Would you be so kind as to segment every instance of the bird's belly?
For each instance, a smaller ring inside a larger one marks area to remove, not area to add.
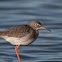
[[[25,37],[19,38],[13,37],[3,36],[4,39],[14,45],[27,45],[33,42],[35,39],[31,38],[33,39],[29,39]]]

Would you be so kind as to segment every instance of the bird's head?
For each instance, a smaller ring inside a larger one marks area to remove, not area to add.
[[[33,26],[33,29],[37,30],[42,29],[44,29],[49,31],[51,31],[45,28],[41,26],[43,25],[38,21],[33,21],[29,24],[32,28]]]

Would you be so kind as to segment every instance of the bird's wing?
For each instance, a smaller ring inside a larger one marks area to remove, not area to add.
[[[18,25],[13,27],[12,27],[7,30],[5,31],[7,31],[6,34],[7,36],[14,37],[23,37],[27,35],[27,34],[31,32],[31,29],[33,32],[33,28],[32,28],[28,25]]]

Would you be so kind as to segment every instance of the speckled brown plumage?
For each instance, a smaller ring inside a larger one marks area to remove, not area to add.
[[[29,34],[30,34],[30,38],[33,37],[33,38],[38,36],[38,32],[37,34],[36,30],[33,29],[31,24],[26,24],[22,25],[18,25],[10,28],[4,31],[0,31],[0,36],[5,36],[12,37],[16,37],[20,38],[25,36]],[[32,24],[34,24],[33,22]]]
[[[36,37],[37,35],[36,36],[36,31],[31,27],[28,25],[20,25],[12,27],[7,30],[6,29],[6,34],[3,34],[8,36],[11,37],[19,37],[20,38],[26,36],[26,35],[31,33],[32,35],[33,33],[32,37]]]

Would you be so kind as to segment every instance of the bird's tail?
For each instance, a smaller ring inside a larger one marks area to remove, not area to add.
[[[0,36],[3,35],[3,31],[0,31]]]
[[[0,36],[1,36],[5,35],[5,31],[0,31]]]

